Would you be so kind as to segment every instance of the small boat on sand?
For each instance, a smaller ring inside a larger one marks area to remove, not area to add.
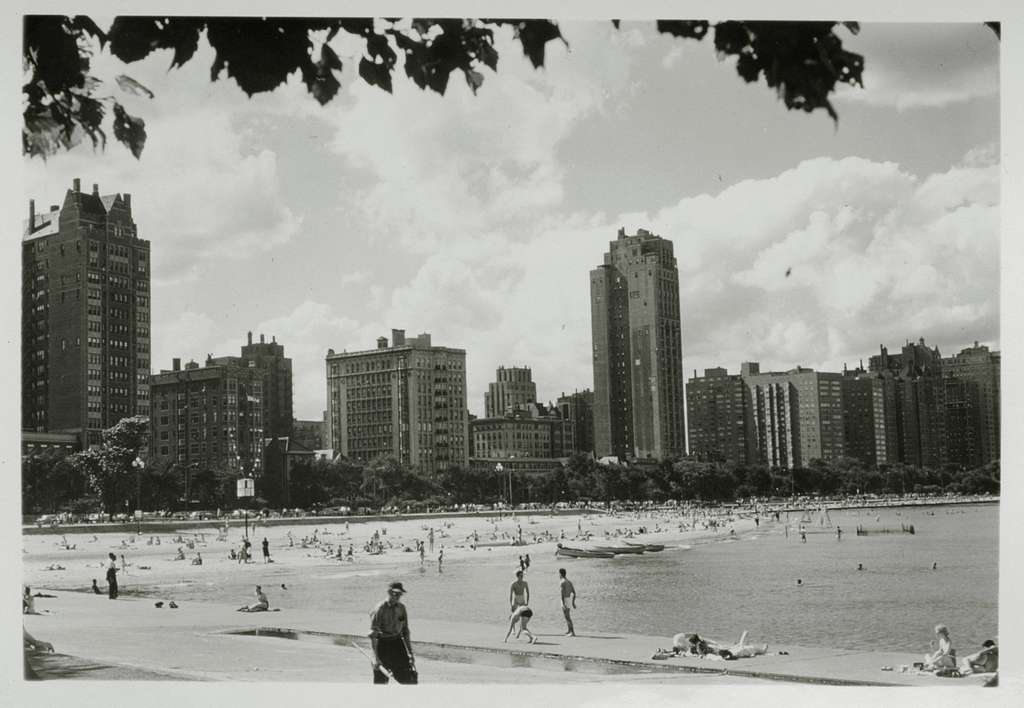
[[[631,546],[638,546],[643,548],[644,552],[657,552],[662,551],[666,548],[664,544],[647,544],[625,541],[624,544]]]
[[[566,547],[559,544],[556,550],[556,557],[583,558],[610,558],[614,557],[614,553],[607,551],[601,551],[594,549],[583,549]]]
[[[644,552],[644,545],[610,545],[606,546],[600,545],[593,545],[589,549],[600,552],[610,552],[614,554],[640,554]]]

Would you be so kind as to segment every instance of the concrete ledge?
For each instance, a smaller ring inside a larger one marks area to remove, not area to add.
[[[237,613],[235,607],[211,603],[183,603],[179,609],[155,608],[151,599],[124,598],[112,601],[102,596],[71,592],[54,592],[55,597],[36,604],[50,614],[23,617],[25,626],[36,637],[53,643],[58,652],[101,667],[110,667],[115,676],[125,678],[149,673],[161,678],[201,680],[367,682],[367,661],[357,650],[345,646],[346,637],[366,638],[368,613],[347,611],[326,615],[319,611],[285,608],[277,613]],[[980,686],[986,677],[943,679],[915,673],[882,672],[880,667],[910,664],[917,658],[904,653],[884,653],[788,646],[770,647],[773,652],[784,649],[788,655],[774,654],[728,662],[679,657],[661,661],[649,658],[659,646],[667,646],[668,638],[621,634],[595,633],[574,637],[539,633],[537,644],[501,642],[507,627],[412,618],[413,644],[423,656],[419,663],[424,683],[440,677],[447,682],[512,681],[544,683],[645,680],[659,682],[745,683],[770,680],[806,684],[853,686]],[[444,655],[446,649],[580,662],[597,662],[627,670],[595,678],[593,673],[461,664],[430,657]],[[297,641],[239,634],[263,629],[299,632],[326,639],[342,638],[342,642],[325,652],[323,642]]]

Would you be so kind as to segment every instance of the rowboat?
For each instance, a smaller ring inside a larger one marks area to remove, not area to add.
[[[645,549],[643,545],[626,545],[604,546],[595,546],[591,546],[591,550],[602,552],[609,552],[615,554],[639,554],[643,553]]]
[[[556,557],[583,558],[613,558],[615,553],[596,550],[586,549],[570,548],[559,545],[556,550]]]
[[[657,552],[662,551],[666,548],[664,544],[647,544],[637,543],[625,541],[625,545],[642,547],[645,552]]]

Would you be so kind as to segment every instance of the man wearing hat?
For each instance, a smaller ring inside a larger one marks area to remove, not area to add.
[[[407,612],[400,600],[405,591],[402,582],[391,582],[388,588],[388,598],[380,603],[371,614],[371,630],[370,635],[373,653],[374,684],[387,684],[389,679],[382,667],[401,684],[415,684],[419,682],[411,646]]]

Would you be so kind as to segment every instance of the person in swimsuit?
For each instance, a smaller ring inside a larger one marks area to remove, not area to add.
[[[563,567],[558,570],[560,577],[560,591],[563,614],[567,624],[567,636],[575,636],[574,628],[571,616],[571,609],[576,609],[576,592],[572,582],[566,576],[566,571]]]
[[[509,629],[503,641],[507,642],[509,637],[518,624],[518,629],[516,632],[516,639],[520,637],[521,632],[525,632],[529,638],[529,643],[533,644],[537,641],[535,636],[528,630],[528,624],[533,615],[532,611],[526,604],[518,606],[514,609],[511,615]]]
[[[529,604],[529,587],[527,582],[523,578],[523,571],[520,570],[516,572],[516,579],[510,586],[509,597],[510,609],[513,613],[520,606],[524,606]]]

